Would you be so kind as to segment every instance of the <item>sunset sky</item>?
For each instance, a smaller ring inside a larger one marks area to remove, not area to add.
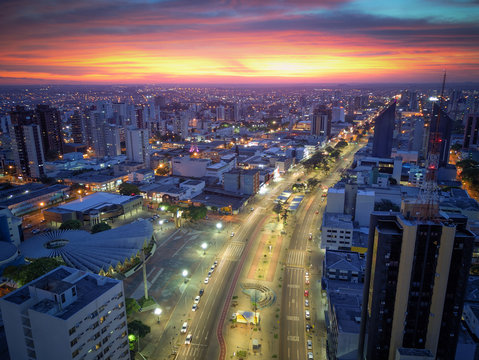
[[[479,81],[479,0],[400,0],[396,1],[346,0],[243,0],[220,1],[168,0],[0,0],[0,84],[76,83],[332,83],[437,82],[446,68],[450,82]]]

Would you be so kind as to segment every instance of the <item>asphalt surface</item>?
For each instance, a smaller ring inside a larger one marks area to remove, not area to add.
[[[323,191],[319,189],[305,197],[296,214],[296,223],[285,259],[281,298],[280,333],[280,359],[307,359],[308,350],[306,344],[307,339],[313,339],[313,343],[322,344],[321,349],[313,348],[313,354],[319,354],[319,359],[326,359],[325,344],[325,339],[314,339],[317,334],[323,333],[319,328],[324,325],[324,321],[320,322],[323,317],[321,313],[323,310],[321,300],[311,296],[305,297],[305,289],[313,293],[310,287],[316,284],[320,285],[322,262],[322,254],[318,244],[309,239],[310,233],[315,237],[318,232],[326,202],[325,198],[321,196]],[[341,171],[349,166],[355,153],[362,145],[355,145],[347,149],[342,159],[338,161],[327,177],[317,177],[321,181],[321,185],[329,187],[339,180]],[[310,285],[306,284],[305,279],[306,271],[309,271]],[[312,325],[316,329],[306,332],[306,323]],[[310,320],[305,319],[305,310],[310,310]],[[311,264],[311,256],[319,263]],[[309,300],[309,307],[305,307],[305,299]],[[319,271],[312,273],[313,266]]]

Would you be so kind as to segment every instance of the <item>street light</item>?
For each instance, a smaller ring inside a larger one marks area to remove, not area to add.
[[[154,313],[154,314],[158,316],[158,323],[160,323],[160,316],[162,312],[162,309],[160,308],[155,308]]]
[[[188,272],[186,269],[182,271],[182,275],[184,279],[185,284],[187,281]]]
[[[223,226],[221,222],[218,222],[216,225],[217,230],[218,228],[218,232],[222,229],[222,225]]]
[[[207,254],[206,253],[207,246],[208,246],[206,242],[203,242],[201,245],[201,246],[204,251],[203,255]]]

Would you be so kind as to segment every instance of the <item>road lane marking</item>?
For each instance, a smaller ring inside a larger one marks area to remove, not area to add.
[[[299,336],[288,336],[287,339],[288,341],[299,342]]]
[[[294,316],[288,315],[286,318],[287,320],[292,321],[299,321],[299,316]]]

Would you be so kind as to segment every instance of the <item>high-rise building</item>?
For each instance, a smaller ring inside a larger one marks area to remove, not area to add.
[[[315,109],[312,116],[311,125],[311,135],[319,136],[323,136],[327,138],[331,137],[331,123],[332,117],[331,110],[323,106],[318,107],[320,108]]]
[[[233,119],[235,122],[239,122],[241,121],[240,114],[240,105],[239,103],[235,103],[234,105],[233,112]]]
[[[105,150],[106,156],[116,156],[121,154],[120,133],[120,129],[118,126],[111,124],[107,124],[104,129],[105,133]]]
[[[466,118],[463,147],[466,149],[479,146],[479,114],[469,114]]]
[[[416,91],[412,91],[411,93],[410,91],[409,106],[409,110],[412,111],[417,111],[418,109],[418,104],[417,93]]]
[[[90,113],[91,132],[92,140],[92,146],[97,157],[103,157],[107,155],[106,150],[105,127],[107,126],[107,122],[104,113],[99,111],[94,111]]]
[[[61,266],[1,298],[0,305],[11,360],[38,359],[130,359],[124,290],[122,281],[89,273],[64,266]]]
[[[85,142],[85,130],[84,123],[82,117],[82,116],[78,110],[75,110],[73,114],[70,116],[71,130],[72,137],[75,144],[84,144]]]
[[[345,114],[344,107],[340,106],[342,107],[333,107],[332,110],[332,121],[333,123],[340,122],[345,122]]]
[[[115,121],[115,124],[119,126],[124,126],[128,124],[126,124],[127,118],[127,108],[126,103],[122,102],[116,102],[112,104],[113,117]]]
[[[128,159],[133,162],[143,163],[149,165],[149,138],[148,129],[140,129],[131,127],[126,129],[126,154]]]
[[[60,113],[56,108],[52,108],[48,105],[37,105],[35,112],[36,113],[37,123],[40,127],[45,157],[53,159],[58,158],[58,156],[63,154],[63,142],[62,123]]]
[[[35,178],[39,178],[45,176],[44,167],[45,158],[42,144],[40,126],[33,124],[23,126],[23,131],[26,151],[28,159],[29,176]]]
[[[445,215],[426,220],[411,217],[411,212],[418,208],[416,203],[403,203],[401,213],[373,212],[371,216],[365,281],[359,347],[359,359],[396,359],[396,353],[399,348],[429,350],[436,359],[454,359],[475,235],[467,229],[467,218],[461,215],[449,216]]]
[[[376,157],[385,158],[389,158],[391,155],[393,140],[393,133],[394,131],[395,119],[396,101],[394,101],[376,117],[375,122],[375,128],[374,132],[373,143],[372,156]]]
[[[434,132],[439,137],[440,145],[438,167],[444,167],[448,164],[449,160],[449,155],[452,129],[453,125],[453,121],[447,114],[437,103],[434,103],[433,110],[430,123],[429,130],[428,152],[430,152],[434,144]]]
[[[224,106],[221,105],[216,108],[216,120],[219,121],[224,121],[225,119],[225,110]]]
[[[424,137],[424,120],[421,116],[420,118],[415,118],[410,121],[413,122],[413,132],[412,137],[410,137],[408,145],[408,150],[411,151],[416,151],[421,152],[423,147]]]

